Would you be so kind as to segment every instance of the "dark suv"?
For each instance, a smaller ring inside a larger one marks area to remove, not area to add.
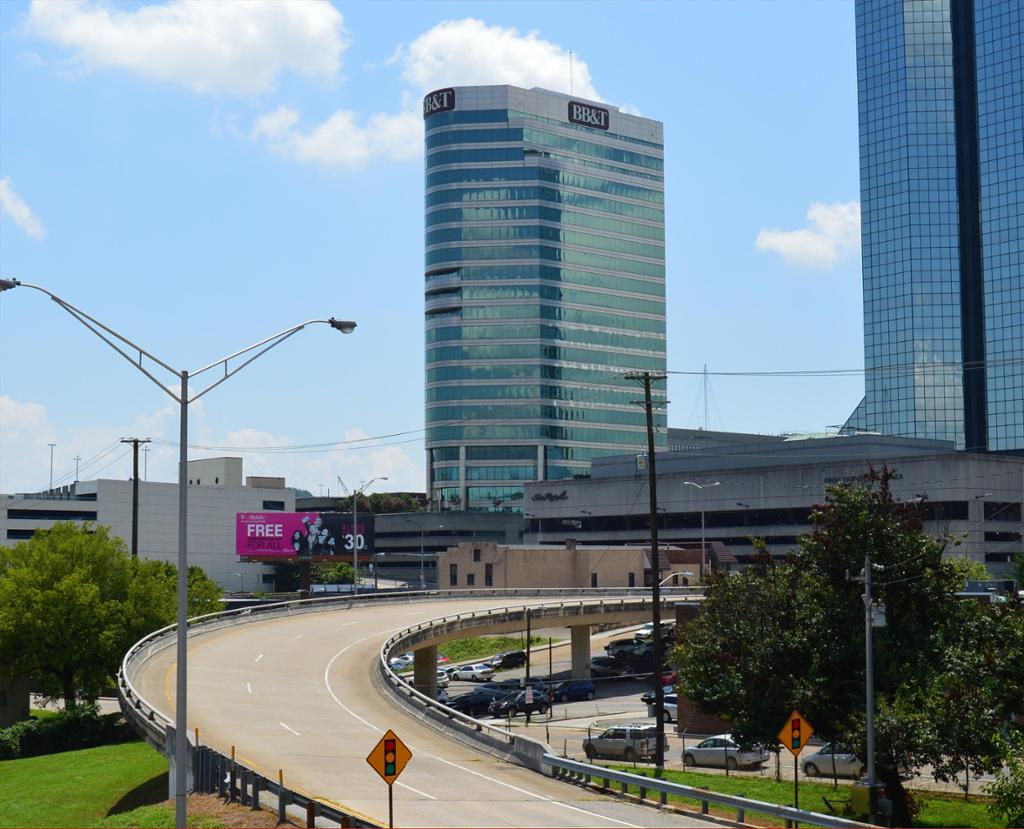
[[[525,651],[520,650],[496,654],[488,663],[495,669],[508,669],[526,666],[527,658]]]
[[[457,696],[451,699],[447,706],[469,716],[474,717],[488,713],[492,702],[508,693],[503,690],[476,689],[468,693]]]
[[[570,680],[561,682],[554,686],[552,693],[554,699],[561,702],[565,702],[581,700],[591,700],[595,698],[596,694],[594,683],[589,680]]]
[[[503,698],[494,700],[489,707],[489,713],[494,717],[516,716],[521,713],[533,713],[546,714],[550,706],[549,700],[546,694],[537,690],[515,692]],[[532,699],[527,701],[528,693]]]

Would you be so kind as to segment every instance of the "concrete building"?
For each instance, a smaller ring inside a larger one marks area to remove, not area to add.
[[[661,542],[671,545],[706,542],[723,544],[740,565],[750,562],[752,537],[764,537],[772,555],[782,556],[795,545],[798,537],[810,531],[811,508],[824,501],[826,485],[855,480],[885,464],[897,474],[891,488],[901,500],[923,499],[927,531],[937,537],[949,535],[960,542],[948,551],[984,563],[993,575],[1007,575],[1013,555],[1024,551],[1022,511],[1024,496],[1024,458],[1007,454],[957,452],[952,442],[861,434],[818,438],[739,441],[711,441],[711,448],[659,453],[657,467]],[[530,525],[525,542],[556,543],[570,536],[587,545],[638,544],[650,537],[646,469],[641,455],[594,459],[591,479],[527,484],[525,497]],[[676,443],[687,444],[686,430],[674,430]]]
[[[663,142],[662,123],[621,112],[615,107],[544,90],[499,85],[438,89],[424,98],[426,187],[425,273],[427,490],[433,502],[470,510],[520,511],[525,481],[570,479],[587,471],[591,458],[640,449],[646,442],[643,411],[633,404],[638,386],[622,376],[629,370],[664,371],[666,362]],[[655,421],[664,426],[665,409],[658,407]],[[655,395],[664,401],[663,382]]]
[[[952,441],[956,449],[1024,452],[1024,93],[1024,7],[1019,0],[856,0],[856,22],[860,149],[866,396],[846,426],[895,435]]]
[[[248,478],[243,486],[241,458],[218,458],[189,461],[188,472],[190,484],[188,496],[189,523],[188,548],[190,565],[198,565],[226,591],[247,590],[273,590],[273,568],[265,564],[239,563],[235,550],[235,514],[241,512],[294,511],[295,498],[282,478]],[[85,481],[47,493],[0,496],[0,542],[7,546],[30,538],[35,530],[48,528],[58,521],[88,521],[104,526],[130,546],[132,519],[132,481],[102,479]],[[139,558],[178,562],[178,487],[177,483],[139,482]]]
[[[633,546],[579,546],[571,539],[562,546],[499,545],[494,543],[460,544],[438,555],[438,571],[444,588],[471,587],[520,588],[637,587],[649,583],[650,563],[649,550]]]

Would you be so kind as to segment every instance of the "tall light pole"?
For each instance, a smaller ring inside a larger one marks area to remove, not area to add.
[[[684,485],[695,487],[701,490],[701,559],[700,576],[702,585],[705,581],[706,577],[705,573],[706,565],[706,541],[705,518],[705,500],[703,490],[707,487],[711,487],[721,485],[718,481],[706,484],[701,484],[691,481],[683,481]]]
[[[177,829],[186,828],[187,808],[187,765],[188,759],[187,714],[187,466],[188,405],[225,381],[265,353],[307,326],[322,323],[346,334],[356,329],[356,322],[335,319],[309,320],[284,330],[191,372],[174,368],[83,311],[43,287],[13,279],[0,279],[0,293],[18,287],[31,288],[43,293],[117,352],[180,405],[178,555],[177,590],[177,646],[174,759],[175,817]],[[224,373],[199,392],[189,395],[189,379],[221,366]],[[180,382],[180,391],[176,394],[173,386],[164,385],[152,372],[158,367],[169,373]],[[231,360],[241,360],[235,367],[228,368]],[[147,358],[154,366],[143,366],[143,358]]]
[[[365,489],[378,480],[388,480],[388,476],[380,476],[360,483],[359,487],[352,491],[352,500],[353,522],[352,536],[353,554],[354,586],[354,592],[357,596],[359,589],[358,553],[359,547],[359,537],[357,520],[358,508],[358,496],[364,493]],[[338,480],[341,485],[345,486],[339,475]]]
[[[57,444],[53,443],[49,443],[50,455],[49,482],[49,490],[52,490],[53,486],[53,461],[54,449]]]

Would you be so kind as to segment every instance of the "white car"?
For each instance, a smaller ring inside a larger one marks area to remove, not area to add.
[[[390,658],[388,663],[391,670],[396,672],[406,670],[413,664],[414,660],[413,654],[409,653],[406,653],[399,656]]]
[[[443,670],[437,670],[436,675],[436,688],[446,688],[450,683],[450,679],[448,673]]]
[[[685,767],[701,766],[724,767],[731,770],[741,767],[758,768],[770,758],[770,752],[763,746],[755,747],[748,751],[741,751],[729,734],[721,734],[703,741],[696,746],[684,749],[682,760]]]
[[[456,680],[481,681],[485,681],[494,677],[495,672],[493,668],[486,664],[482,663],[462,666],[450,671],[451,678]]]

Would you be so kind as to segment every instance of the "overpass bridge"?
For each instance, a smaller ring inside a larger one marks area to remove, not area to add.
[[[546,746],[465,717],[444,717],[427,697],[397,681],[385,665],[390,653],[413,650],[416,682],[425,690],[436,680],[436,646],[452,638],[523,630],[527,611],[534,626],[568,626],[572,632],[573,674],[589,673],[590,625],[642,623],[651,617],[648,591],[470,590],[309,600],[194,619],[189,632],[189,737],[234,757],[269,780],[277,779],[279,769],[287,786],[377,825],[387,820],[387,789],[364,760],[385,729],[393,728],[414,752],[413,760],[394,787],[396,824],[428,826],[702,826],[714,824],[589,793],[575,786],[537,774]],[[143,639],[124,659],[121,681],[122,705],[131,722],[161,749],[174,715],[174,628]],[[690,593],[669,589],[663,594],[666,608]]]

